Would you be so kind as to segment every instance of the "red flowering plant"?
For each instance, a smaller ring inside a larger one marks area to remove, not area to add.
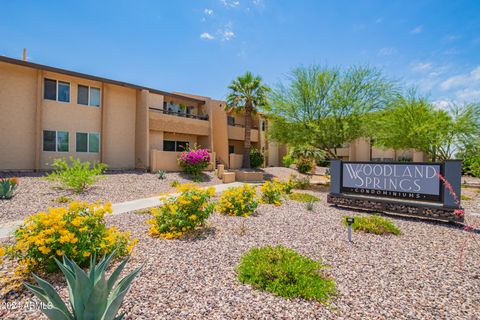
[[[478,223],[465,223],[464,227],[464,231],[468,232],[468,234],[465,238],[461,245],[458,260],[459,269],[462,270],[462,265],[464,253],[468,240],[473,240],[477,245],[480,250],[480,244],[478,240],[477,240],[475,236],[480,229],[479,228]],[[437,175],[456,203],[457,207],[454,211],[454,214],[460,216],[465,216],[465,211],[461,207],[460,200],[458,196],[455,192],[452,186],[444,176],[437,172]]]
[[[199,148],[196,144],[193,148],[187,147],[187,149],[181,153],[178,159],[179,164],[185,172],[194,176],[198,176],[202,170],[206,169],[210,162],[210,155],[207,149],[203,148]]]

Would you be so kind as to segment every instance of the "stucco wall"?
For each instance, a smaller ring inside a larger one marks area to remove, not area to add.
[[[164,114],[160,112],[150,111],[149,114],[150,124],[149,122],[150,129],[161,131],[200,135],[209,136],[209,125],[208,121],[177,116]]]
[[[96,153],[76,152],[76,132],[89,133],[101,133],[101,108],[104,106],[97,107],[81,105],[77,103],[78,87],[79,84],[101,88],[101,83],[89,80],[75,78],[59,74],[49,72],[45,72],[44,77],[49,79],[70,82],[70,101],[69,103],[43,99],[43,88],[41,92],[42,96],[42,115],[41,126],[42,130],[40,138],[42,142],[40,145],[40,169],[49,169],[55,158],[68,158],[70,157],[79,158],[84,161],[100,161],[100,152]],[[43,151],[43,130],[61,131],[65,131],[69,132],[69,152],[55,152]]]
[[[152,173],[158,170],[173,171],[180,171],[182,170],[178,163],[178,159],[181,153],[182,152],[168,152],[153,150],[151,152],[151,161],[150,159]],[[215,161],[215,153],[209,153],[211,158],[210,164],[206,170],[213,170]]]
[[[135,167],[135,137],[136,97],[136,90],[112,85],[105,85],[105,106],[104,116],[106,120],[104,123],[104,162],[108,164],[110,168],[131,168]]]
[[[0,170],[26,170],[33,169],[35,158],[35,118],[36,102],[37,70],[18,66],[14,66],[6,63],[0,62],[0,130],[2,135],[0,139]]]
[[[228,141],[227,124],[227,115],[223,108],[224,108],[225,104],[224,102],[216,100],[212,100],[208,102],[209,109],[210,107],[212,116],[211,120],[213,136],[213,149],[217,156],[217,159],[228,168],[229,159],[228,156],[228,143],[225,142]]]

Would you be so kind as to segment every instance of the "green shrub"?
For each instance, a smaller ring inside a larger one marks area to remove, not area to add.
[[[107,166],[101,163],[94,163],[92,167],[89,161],[83,162],[79,159],[75,159],[71,156],[69,165],[65,159],[55,159],[52,165],[54,172],[46,176],[48,180],[59,182],[63,188],[70,189],[77,193],[83,193],[87,188],[96,183],[103,173]]]
[[[307,202],[306,205],[306,209],[309,211],[313,211],[315,202],[311,201],[313,202]]]
[[[170,184],[171,187],[176,188],[181,184],[176,180],[173,180]]]
[[[156,174],[157,174],[157,175],[160,180],[164,180],[166,177],[166,172],[163,170],[158,170]]]
[[[62,204],[71,202],[72,200],[72,199],[66,196],[61,196],[57,198],[56,197],[55,202],[60,203]]]
[[[281,246],[273,247],[268,246],[261,248],[254,248],[244,254],[237,269],[238,278],[242,283],[251,285],[256,288],[268,291],[280,296],[288,298],[296,298],[298,297],[310,300],[315,300],[324,302],[336,293],[335,285],[335,281],[326,277],[319,272],[326,267],[322,263],[303,256],[291,249],[285,248]]]
[[[262,153],[257,149],[256,148],[252,148],[251,150],[250,148],[250,164],[252,168],[258,168],[262,166],[264,162],[264,157]]]
[[[289,179],[287,183],[293,187],[291,188],[298,189],[303,189],[301,190],[308,189],[310,186],[310,179],[307,177],[300,178],[293,174],[289,177]]]
[[[281,204],[284,191],[284,184],[276,179],[272,179],[272,181],[268,181],[264,182],[260,188],[261,195],[261,199],[263,203],[279,205]]]
[[[304,174],[308,173],[312,171],[315,165],[315,163],[312,159],[308,158],[301,158],[297,160],[296,161],[297,170],[301,173]]]
[[[255,189],[247,184],[239,187],[230,188],[222,193],[219,198],[216,208],[218,212],[234,216],[243,216],[245,217],[251,215],[255,211],[258,206],[258,203]]]
[[[88,272],[83,271],[76,263],[63,256],[63,263],[55,259],[58,266],[64,274],[69,290],[71,312],[51,284],[37,276],[33,274],[38,286],[25,283],[25,285],[41,302],[51,307],[40,308],[45,315],[51,320],[65,319],[66,320],[82,319],[101,320],[108,320],[123,319],[124,315],[116,316],[125,295],[128,291],[131,283],[142,267],[141,265],[121,280],[114,286],[128,260],[124,260],[113,272],[108,279],[106,276],[106,269],[109,265],[113,257],[113,253],[107,257],[103,257],[97,265],[94,256],[90,260],[90,267]]]
[[[290,167],[293,163],[294,165],[294,160],[292,156],[288,154],[286,155],[282,158],[282,162],[285,167]]]
[[[464,175],[468,175],[476,177],[480,177],[480,156],[471,156],[466,158],[465,158],[462,163],[462,174]]]
[[[16,178],[0,178],[0,199],[9,199],[13,197],[14,192],[18,185],[18,179]]]
[[[294,201],[306,203],[315,202],[320,201],[320,198],[317,197],[307,193],[292,193],[294,194],[290,194],[289,198]]]
[[[356,216],[353,224],[352,229],[356,231],[362,231],[367,233],[371,233],[379,235],[384,234],[390,234],[399,235],[401,232],[399,228],[390,220],[380,216],[376,215],[372,215],[370,216]],[[346,218],[348,217],[344,217],[343,223],[347,226]]]

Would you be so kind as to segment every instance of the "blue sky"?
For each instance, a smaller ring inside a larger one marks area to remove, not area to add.
[[[449,102],[480,101],[480,1],[426,1],[422,0],[408,1],[319,1],[230,0],[140,1],[11,1],[2,0],[0,16],[0,55],[21,58],[22,48],[27,47],[30,61],[134,83],[169,91],[180,91],[220,98],[225,97],[227,85],[234,77],[248,70],[261,75],[268,84],[276,84],[295,66],[315,63],[336,66],[368,64],[382,69],[386,75],[429,95],[441,107]]]

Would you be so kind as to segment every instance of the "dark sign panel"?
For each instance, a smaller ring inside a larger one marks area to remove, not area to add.
[[[438,174],[441,173],[441,164],[431,164],[417,163],[413,164],[397,163],[353,162],[342,162],[342,171],[341,192],[370,196],[396,198],[423,201],[430,201],[441,202],[441,183]]]

